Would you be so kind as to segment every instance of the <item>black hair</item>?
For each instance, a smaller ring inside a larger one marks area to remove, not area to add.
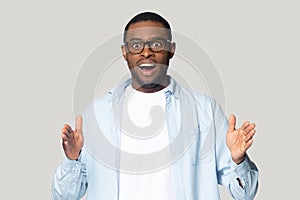
[[[164,28],[165,28],[169,31],[167,33],[170,41],[171,40],[172,40],[171,28],[169,23],[168,22],[168,21],[158,14],[153,12],[142,12],[144,13],[140,13],[135,16],[129,21],[125,27],[123,37],[124,42],[125,42],[126,34],[130,26],[131,25],[137,23],[137,22],[150,21],[158,22],[162,24]]]

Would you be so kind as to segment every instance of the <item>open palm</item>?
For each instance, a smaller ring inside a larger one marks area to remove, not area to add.
[[[229,149],[230,150],[233,161],[238,164],[242,162],[244,160],[246,153],[247,150],[249,149],[253,142],[253,135],[254,137],[256,131],[255,128],[255,124],[247,121],[243,123],[243,124],[240,128],[236,129],[236,118],[234,115],[230,115],[229,120],[229,124],[226,138],[226,142]]]

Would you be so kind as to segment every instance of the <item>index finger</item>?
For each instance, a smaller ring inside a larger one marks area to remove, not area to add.
[[[79,114],[76,118],[76,131],[81,134],[82,134],[82,121],[83,121],[81,116]]]

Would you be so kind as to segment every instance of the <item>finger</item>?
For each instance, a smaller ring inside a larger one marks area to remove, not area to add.
[[[62,133],[66,135],[68,138],[72,137],[73,133],[74,133],[72,129],[71,131],[66,127],[65,126],[62,130]]]
[[[65,141],[69,141],[70,139],[70,138],[67,134],[63,133],[61,135],[62,140]]]
[[[65,133],[69,132],[70,133],[74,131],[70,128],[65,126],[62,128],[62,132],[66,132]]]
[[[243,123],[241,128],[243,131],[247,131],[248,126],[249,128],[250,123],[251,122],[247,121]]]
[[[64,136],[68,138],[70,137],[70,135],[69,131],[65,128],[63,128],[62,131],[62,136]]]
[[[76,118],[76,131],[80,134],[82,134],[82,118],[79,114]]]
[[[69,130],[70,132],[73,131],[70,125],[66,124],[65,123],[63,128],[65,128]]]
[[[246,128],[246,132],[248,133],[253,130],[255,129],[256,125],[253,123],[251,124]]]
[[[250,139],[249,141],[245,143],[245,149],[248,150],[251,146],[253,143],[253,139]]]
[[[235,115],[231,114],[229,117],[228,132],[233,132],[235,129],[236,123],[236,119]]]
[[[63,140],[62,143],[64,147],[68,147],[69,145],[69,141],[67,140]]]
[[[69,153],[70,152],[70,148],[69,143],[68,141],[63,141],[62,144],[63,148],[65,152],[65,153]]]
[[[255,130],[251,130],[247,135],[247,137],[246,135],[247,142],[252,139],[256,132]]]
[[[67,124],[64,124],[64,128],[63,126],[62,130],[65,130],[63,131],[71,133],[74,132],[72,128],[70,128],[72,127]]]
[[[66,129],[67,129],[69,133],[73,133],[74,131],[70,125],[66,125]]]

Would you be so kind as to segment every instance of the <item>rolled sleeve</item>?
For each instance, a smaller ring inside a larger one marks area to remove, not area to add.
[[[258,170],[256,166],[250,159],[246,154],[245,160],[241,163],[233,167],[233,170],[231,174],[231,184],[230,189],[232,196],[236,199],[250,200],[254,199],[255,196],[257,192],[258,186]]]
[[[57,168],[54,177],[52,185],[52,198],[55,200],[61,199],[68,200],[74,200],[79,199],[83,196],[84,196],[87,186],[86,169],[86,167],[84,163],[80,162],[80,160],[76,161],[77,160],[71,160],[65,157],[62,164],[58,167]]]

